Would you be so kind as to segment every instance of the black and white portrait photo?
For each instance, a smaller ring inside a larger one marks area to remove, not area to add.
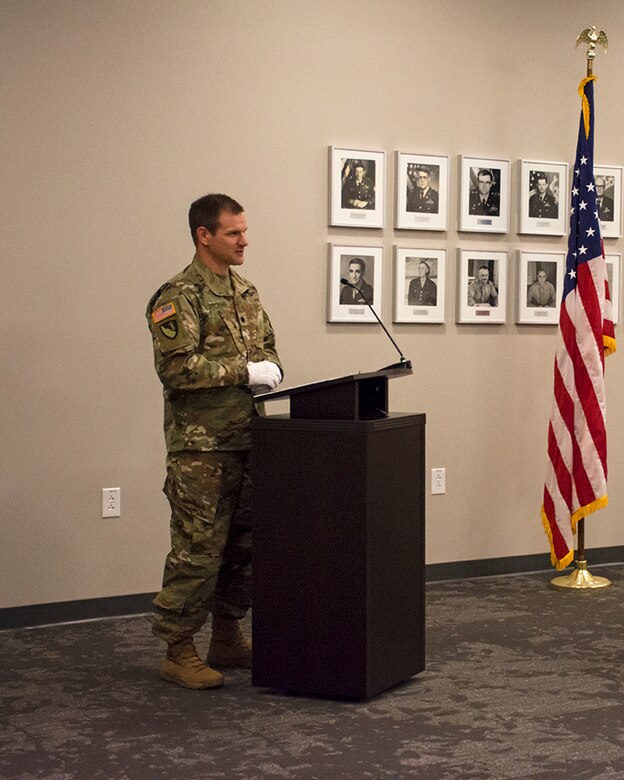
[[[562,162],[520,160],[519,164],[520,182],[520,197],[519,201],[520,233],[547,235],[564,235],[567,230],[567,218],[568,214],[566,206],[568,169],[567,164]]]
[[[507,253],[466,250],[460,250],[458,301],[458,322],[474,323],[478,322],[489,323],[500,323],[506,321],[506,293]]]
[[[359,149],[341,148],[329,146],[329,161],[330,225],[371,228],[383,228],[385,213],[385,152]]]
[[[346,158],[342,160],[341,175],[341,201],[343,209],[359,209],[372,210],[375,206],[375,160],[370,160]]]
[[[398,229],[421,230],[446,230],[448,217],[449,165],[449,156],[420,154],[396,151],[396,215],[395,224]]]
[[[383,250],[381,246],[360,246],[336,244],[329,244],[328,295],[327,322],[377,322],[371,307],[376,311],[380,308],[382,283],[382,260]]]
[[[527,268],[529,282],[526,289],[528,307],[542,307],[555,308],[557,304],[557,262],[539,262],[529,261]]]
[[[437,258],[424,257],[407,257],[405,264],[405,277],[407,293],[407,305],[412,306],[436,306],[438,290],[436,282],[437,276]]]
[[[395,247],[394,322],[427,323],[444,323],[445,271],[446,250],[442,250]]]
[[[603,223],[613,222],[615,217],[615,205],[614,190],[615,176],[597,175],[595,178],[595,190],[600,222]]]
[[[407,168],[406,197],[406,211],[411,212],[417,212],[435,214],[439,213],[439,166],[420,163],[408,163]]]
[[[361,306],[372,304],[374,295],[374,286],[366,280],[374,278],[374,268],[375,260],[373,256],[361,254],[356,255],[344,254],[340,258],[341,277],[348,281],[350,285],[343,285],[340,295],[340,305]]]
[[[529,252],[519,251],[518,256],[517,320],[518,324],[550,325],[558,325],[565,270],[565,253],[549,251],[539,252]]]
[[[467,306],[492,307],[497,307],[499,302],[499,294],[496,282],[497,276],[497,261],[492,259],[486,260],[478,260],[470,257],[468,264]]]
[[[611,254],[606,254],[605,257],[611,304],[612,317],[611,318],[614,325],[619,324],[620,300],[620,272],[621,256],[618,252]]]
[[[460,156],[460,198],[459,229],[469,231],[506,233],[509,229],[510,178],[510,160],[483,158],[473,158]]]
[[[470,176],[469,214],[473,216],[477,215],[492,216],[500,217],[500,186],[501,170],[496,168],[471,167]]]
[[[601,237],[606,238],[619,238],[622,234],[622,186],[623,170],[622,166],[608,166],[594,165],[594,173],[595,191],[597,200],[601,231]]]
[[[529,196],[528,213],[530,218],[556,220],[559,215],[560,182],[558,173],[538,170],[530,170],[529,175]]]

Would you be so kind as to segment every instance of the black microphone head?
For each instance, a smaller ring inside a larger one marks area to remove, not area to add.
[[[350,284],[348,280],[344,278],[341,278],[340,280],[341,284],[345,285],[349,285]]]

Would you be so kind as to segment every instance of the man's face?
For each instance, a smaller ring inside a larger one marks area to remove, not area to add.
[[[547,180],[544,178],[540,178],[537,182],[537,186],[539,194],[544,194],[546,191],[548,184],[547,185]]]
[[[477,179],[478,187],[480,194],[486,198],[489,194],[490,190],[492,186],[492,178],[487,174],[480,174]]]
[[[418,267],[418,272],[420,277],[426,277],[428,269],[426,265],[424,263],[420,263]]]
[[[604,192],[604,180],[600,179],[596,179],[595,184],[596,193],[597,197],[602,197]]]
[[[424,171],[418,169],[416,176],[416,183],[418,188],[422,190],[426,190],[429,186],[430,176]]]
[[[545,271],[539,271],[537,275],[538,284],[542,287],[545,283],[546,279],[546,275]]]
[[[477,178],[477,185],[482,196],[485,198],[489,195],[492,188],[492,177],[487,174],[480,174]]]
[[[356,166],[355,171],[355,177],[357,182],[362,181],[362,180],[364,176],[364,168],[361,166]]]
[[[219,217],[219,224],[213,236],[206,228],[199,228],[197,232],[199,242],[205,247],[207,258],[207,264],[215,273],[226,274],[230,266],[241,266],[244,262],[244,250],[249,245],[246,237],[247,227],[246,218],[244,212],[238,214],[222,211]]]
[[[489,278],[489,273],[488,269],[484,268],[480,268],[479,271],[478,275],[479,277],[479,281],[483,284],[487,282]]]
[[[348,274],[350,283],[356,285],[360,282],[362,275],[362,271],[361,267],[359,263],[350,263],[349,268]]]

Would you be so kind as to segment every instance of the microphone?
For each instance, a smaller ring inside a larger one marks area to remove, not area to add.
[[[379,323],[399,354],[401,364],[409,363],[404,356],[402,352],[391,335],[388,331],[371,304],[359,288],[351,283],[345,278],[341,278],[340,283],[353,289],[358,293],[361,299],[370,309],[377,321]]]

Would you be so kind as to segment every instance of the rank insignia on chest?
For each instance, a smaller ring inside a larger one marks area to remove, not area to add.
[[[176,309],[172,301],[164,304],[152,313],[152,320],[154,324],[156,324],[167,318],[176,314]]]
[[[171,321],[164,323],[159,327],[161,331],[165,337],[172,340],[176,338],[179,331],[178,324],[176,320],[171,320]]]

